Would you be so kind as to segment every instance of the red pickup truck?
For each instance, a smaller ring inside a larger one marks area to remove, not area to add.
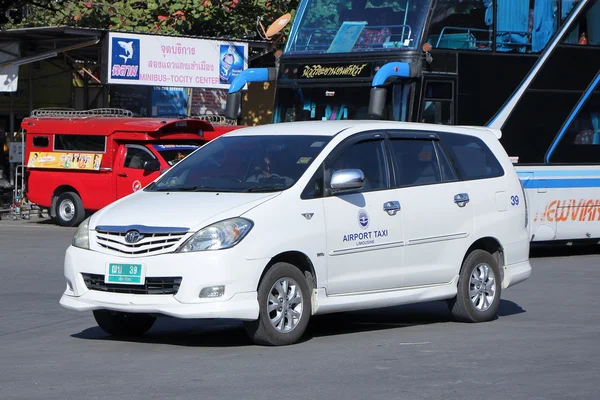
[[[48,210],[50,215],[61,226],[76,226],[85,218],[86,212],[94,212],[114,201],[141,189],[158,177],[163,170],[167,169],[202,145],[219,136],[242,126],[213,124],[198,118],[174,119],[134,117],[129,111],[116,109],[100,109],[83,111],[59,110],[35,110],[30,117],[23,120],[21,126],[26,133],[25,158],[27,165],[25,176],[25,194],[29,201]]]

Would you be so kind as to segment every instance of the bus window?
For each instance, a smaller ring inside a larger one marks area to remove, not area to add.
[[[424,123],[429,123],[449,125],[454,124],[453,93],[453,81],[427,81],[425,87],[424,98],[420,121]]]
[[[49,137],[47,136],[34,136],[33,139],[33,145],[34,147],[38,147],[45,148],[49,146]]]
[[[595,89],[588,98],[559,139],[558,144],[554,152],[550,154],[550,162],[555,163],[596,163],[600,162],[600,83],[598,83]]]
[[[286,54],[308,54],[350,52],[360,52],[415,49],[418,45],[431,0],[376,1],[358,0],[307,0],[305,8],[301,8],[296,16],[285,51]]]
[[[578,4],[580,0],[561,0],[561,21],[565,21],[572,9]]]
[[[492,36],[493,10],[491,0],[440,0],[437,5],[432,16],[428,41],[434,48],[440,48],[469,50],[492,51]]]
[[[360,120],[369,119],[368,111],[370,87],[327,87],[293,88],[278,88],[277,107],[274,118],[274,122],[284,122],[314,120]],[[408,112],[408,103],[410,99],[410,83],[405,85],[397,85],[391,88],[386,98],[385,119],[390,120],[406,120]],[[408,87],[405,91],[402,87]]]
[[[497,4],[496,17],[496,51],[503,52],[537,53],[543,51],[549,40],[557,29],[558,22],[555,10],[558,8],[557,0],[535,0],[531,1],[513,0],[505,0]]]
[[[563,42],[566,44],[581,45],[587,45],[600,46],[600,0],[595,0],[583,13],[578,19],[574,26]]]
[[[99,152],[106,152],[106,136],[94,135],[85,135],[63,134],[55,134],[54,151],[76,151]]]

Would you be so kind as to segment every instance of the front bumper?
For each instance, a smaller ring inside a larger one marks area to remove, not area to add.
[[[203,252],[180,254],[164,254],[146,257],[124,257],[71,247],[67,249],[64,266],[64,274],[72,289],[67,287],[59,302],[65,308],[80,311],[87,311],[101,309],[126,312],[162,314],[180,318],[229,318],[245,320],[254,320],[258,318],[259,308],[257,297],[257,287],[259,278],[268,260],[246,260],[235,248],[222,251]],[[176,294],[141,294],[119,293],[88,289],[82,274],[92,274],[105,276],[107,263],[143,264],[147,278],[181,277],[181,282]],[[199,298],[201,289],[210,286],[225,286],[224,296],[216,298]]]
[[[257,320],[259,310],[256,292],[240,293],[225,301],[215,301],[199,304],[187,304],[177,301],[173,295],[137,295],[99,292],[95,291],[90,291],[84,295],[77,297],[66,294],[61,295],[60,304],[65,308],[78,311],[88,311],[102,309],[125,312],[161,314],[179,318],[228,318],[244,320]]]

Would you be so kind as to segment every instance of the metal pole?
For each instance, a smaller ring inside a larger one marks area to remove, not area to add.
[[[33,64],[29,64],[28,69],[29,67],[29,114],[30,116],[33,110]]]
[[[10,143],[14,143],[16,136],[14,130],[14,92],[10,92],[10,113],[9,122],[10,136],[9,134],[10,139]],[[9,163],[10,177],[10,185],[14,187],[14,163]]]

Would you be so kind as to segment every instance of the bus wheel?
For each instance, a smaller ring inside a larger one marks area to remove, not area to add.
[[[56,219],[59,225],[68,227],[77,226],[82,222],[85,217],[85,212],[82,201],[78,194],[71,192],[65,192],[58,197],[56,204],[56,209],[55,211]]]

